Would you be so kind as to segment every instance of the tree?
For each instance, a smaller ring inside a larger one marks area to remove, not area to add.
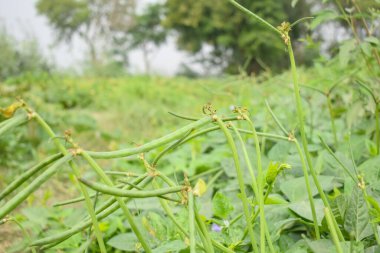
[[[160,24],[164,14],[163,12],[164,10],[162,4],[150,4],[145,8],[141,14],[137,14],[133,16],[133,23],[125,34],[119,34],[119,36],[114,38],[115,49],[119,55],[121,50],[127,52],[133,49],[140,48],[143,52],[144,58],[145,72],[150,74],[150,69],[149,56],[153,51],[156,48],[160,45],[165,42],[167,34],[167,30],[162,26]]]
[[[83,39],[89,48],[91,61],[94,65],[98,65],[101,61],[100,54],[109,49],[108,45],[114,35],[118,33],[125,33],[133,22],[132,16],[135,12],[136,4],[134,0],[58,0],[39,0],[36,5],[39,14],[46,16],[49,22],[56,31],[58,41],[71,41],[76,35]]]
[[[163,21],[163,25],[167,28],[176,31],[178,37],[177,42],[180,49],[187,51],[195,55],[202,55],[203,50],[207,45],[211,49],[211,53],[202,58],[203,62],[213,65],[225,66],[225,71],[232,73],[236,73],[239,66],[248,72],[257,71],[266,64],[270,64],[272,68],[280,69],[287,64],[287,58],[283,52],[284,46],[280,38],[274,34],[266,30],[266,28],[251,19],[232,6],[227,0],[219,1],[199,0],[195,1],[191,0],[167,0],[165,4],[166,17]],[[309,14],[309,8],[305,1],[299,1],[295,8],[291,8],[287,0],[278,1],[268,0],[255,1],[243,0],[240,3],[264,18],[274,25],[279,25],[283,21],[295,21],[295,19]],[[293,29],[293,37],[298,38],[304,31],[298,26]]]
[[[22,41],[18,41],[7,32],[5,28],[0,27],[0,80],[4,80],[10,77],[19,75],[26,72],[48,71],[51,70],[50,64],[48,62],[44,57],[41,52],[35,39],[31,39]]]

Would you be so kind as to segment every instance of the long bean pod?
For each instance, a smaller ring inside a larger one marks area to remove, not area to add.
[[[73,158],[73,155],[70,153],[60,159],[56,162],[39,176],[34,180],[25,188],[17,194],[15,196],[2,206],[0,208],[0,219],[2,219],[14,209],[22,202],[32,193],[36,190],[56,173],[61,166],[69,161]]]
[[[146,152],[163,145],[171,142],[179,138],[185,134],[192,129],[198,128],[203,126],[206,124],[211,122],[211,117],[204,117],[204,118],[189,124],[167,135],[147,143],[138,147],[133,148],[129,148],[115,151],[104,152],[86,151],[88,155],[95,159],[108,159],[126,157],[132,155]]]
[[[138,198],[159,197],[157,196],[173,193],[182,191],[184,188],[183,186],[179,186],[154,190],[149,190],[151,191],[145,190],[141,191],[137,190],[125,190],[114,187],[109,186],[99,183],[89,181],[82,178],[80,178],[79,181],[94,190],[105,194],[122,197]]]
[[[23,184],[23,183],[39,171],[44,168],[48,165],[54,162],[63,156],[60,152],[57,154],[53,155],[45,159],[36,165],[26,171],[8,185],[0,194],[0,200],[1,200]]]
[[[61,242],[69,238],[75,234],[78,233],[92,225],[92,220],[88,216],[84,221],[61,233],[50,236],[40,239],[36,240],[31,243],[31,246],[40,246],[48,244],[56,243],[57,242]],[[107,217],[114,212],[120,208],[118,203],[114,197],[113,197],[96,210],[96,217],[99,221]],[[140,182],[137,180],[134,181],[135,185],[141,183],[140,187],[144,187],[151,182],[151,177],[146,177],[145,176],[146,180],[139,178]],[[131,200],[129,197],[123,200],[125,203]],[[126,189],[131,189],[133,188],[127,185]]]
[[[0,136],[6,132],[22,124],[26,123],[29,119],[27,115],[26,114],[22,114],[17,116],[16,116],[1,123],[0,130]]]

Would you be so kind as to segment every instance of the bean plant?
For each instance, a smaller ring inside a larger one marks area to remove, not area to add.
[[[290,32],[292,27],[309,18],[300,19],[292,24],[285,22],[276,27],[233,0],[229,0],[231,4],[260,23],[268,28],[268,32],[276,33],[283,42],[289,57],[294,95],[294,105],[297,115],[299,135],[285,128],[281,121],[268,103],[266,109],[282,135],[257,131],[255,118],[246,107],[234,106],[230,115],[221,114],[208,103],[203,108],[203,117],[197,118],[171,113],[190,123],[164,136],[141,145],[113,151],[97,151],[87,150],[77,143],[72,132],[65,132],[63,137],[56,134],[49,123],[33,108],[26,102],[20,99],[1,111],[6,120],[0,123],[0,138],[10,131],[16,131],[20,127],[32,121],[36,122],[54,144],[58,152],[47,157],[17,177],[0,192],[0,219],[2,223],[14,221],[19,225],[28,241],[28,250],[35,252],[43,252],[61,243],[84,230],[89,229],[89,242],[95,237],[99,252],[107,252],[107,243],[99,223],[114,213],[119,212],[127,221],[131,230],[139,241],[136,251],[156,252],[154,247],[150,244],[143,229],[136,220],[136,215],[127,204],[137,199],[157,198],[164,213],[173,223],[179,236],[186,246],[188,252],[256,252],[279,252],[279,245],[268,225],[268,204],[278,176],[291,170],[293,165],[280,161],[272,161],[265,169],[262,160],[264,140],[290,143],[295,149],[298,155],[308,198],[308,205],[312,219],[304,223],[311,228],[307,235],[303,235],[307,243],[331,240],[336,252],[360,252],[355,245],[361,240],[358,236],[360,216],[373,216],[373,212],[380,212],[379,204],[368,189],[364,176],[359,173],[352,158],[354,171],[342,161],[321,136],[320,143],[331,158],[339,164],[341,170],[354,184],[353,194],[366,208],[363,215],[352,210],[352,217],[357,216],[356,220],[346,220],[343,226],[335,199],[325,192],[310,149],[310,140],[305,127],[305,113],[300,88],[303,87],[318,91],[326,96],[331,122],[331,129],[335,146],[339,144],[330,95],[337,85],[335,84],[326,92],[300,84],[295,60]],[[242,238],[230,244],[212,235],[213,229],[200,211],[201,199],[208,185],[202,180],[191,181],[185,173],[182,180],[168,176],[160,171],[160,160],[172,152],[181,148],[193,139],[218,130],[224,137],[233,161],[242,212],[228,223],[230,229],[239,221],[246,225]],[[50,235],[43,238],[31,239],[28,233],[12,215],[23,202],[44,184],[50,181],[64,165],[69,165],[74,184],[82,196],[59,203],[55,206],[63,206],[74,203],[84,203],[88,215],[80,222],[65,231]],[[105,170],[101,161],[139,156],[144,172],[140,174]],[[370,94],[376,104],[375,119],[375,141],[376,153],[379,153],[379,104],[374,92],[363,81],[358,80],[358,87]],[[372,240],[367,241],[368,246],[380,246],[378,218],[370,223]],[[187,226],[183,226],[176,218],[174,208],[184,209],[187,216]],[[323,203],[323,213],[318,213],[313,185]],[[97,179],[87,179],[83,164],[97,175]],[[155,149],[157,154],[152,160],[145,155]],[[98,195],[107,196],[104,202],[96,203]],[[116,182],[111,176],[128,176]],[[254,144],[253,154],[249,147],[250,143]],[[86,251],[86,244],[81,250]]]

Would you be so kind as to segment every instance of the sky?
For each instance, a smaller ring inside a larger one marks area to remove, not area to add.
[[[73,42],[69,44],[63,43],[56,43],[56,38],[54,30],[50,27],[46,18],[38,15],[35,6],[37,0],[0,0],[0,27],[5,26],[7,32],[13,35],[19,40],[36,38],[39,43],[41,49],[47,58],[56,63],[58,67],[80,69],[81,62],[83,62],[83,53],[86,49],[84,43],[78,38],[74,38]],[[179,69],[180,63],[186,60],[186,54],[178,51],[176,48],[174,39],[169,39],[167,43],[161,47],[158,51],[153,53],[150,59],[152,71],[153,73],[163,75],[174,75]],[[135,50],[130,55],[130,71],[134,73],[144,73],[143,55],[140,50]],[[156,0],[139,0],[138,3],[142,6],[150,2],[154,2]]]

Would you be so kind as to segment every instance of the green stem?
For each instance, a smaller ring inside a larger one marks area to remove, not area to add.
[[[201,238],[204,237],[204,245],[206,252],[207,253],[214,253],[214,249],[212,245],[212,241],[205,225],[198,213],[196,209],[196,207],[194,207],[194,213],[196,222],[200,230],[200,234]]]
[[[250,225],[249,227],[250,221],[250,216],[248,199],[245,191],[244,178],[242,172],[238,155],[234,140],[233,139],[231,134],[228,130],[227,128],[221,120],[215,115],[214,117],[219,125],[225,136],[230,147],[235,165],[236,172],[241,195],[241,199],[242,201],[244,214],[245,216],[249,234],[252,246],[255,253],[259,252],[258,251],[257,245],[252,227]]]
[[[43,238],[35,241],[30,244],[33,246],[40,246],[50,244],[57,244],[84,230],[92,225],[92,219],[87,217],[84,221],[65,231],[58,234]],[[107,217],[114,212],[120,208],[114,197],[112,197],[100,207],[96,211],[97,214],[96,217],[99,221]],[[152,177],[142,177],[136,179],[134,183],[138,185],[141,181],[141,187],[145,187],[151,181]],[[132,199],[125,199],[126,203]],[[128,185],[125,189],[131,189]]]
[[[128,208],[124,202],[121,197],[115,197],[120,207],[123,211],[133,232],[134,232],[136,236],[140,242],[142,246],[147,253],[151,253],[151,249],[146,240],[143,236],[133,218],[133,217]],[[95,161],[86,151],[82,151],[81,154],[83,157],[90,165],[94,170],[102,179],[108,186],[113,186],[113,183],[101,168]]]
[[[338,145],[337,130],[336,132],[335,119],[334,114],[330,97],[330,95],[328,95],[326,96],[327,100],[327,103],[330,116],[332,132],[333,132],[335,146],[337,147]]]
[[[92,220],[93,226],[94,226],[94,230],[101,253],[106,253],[107,251],[104,242],[102,234],[97,220],[95,211],[90,197],[87,191],[84,186],[75,181],[77,186],[83,195],[85,199],[85,204],[88,211]],[[34,112],[34,116],[37,121],[49,136],[54,142],[57,148],[65,155],[69,153],[66,148],[62,145],[54,132],[44,119],[38,114]],[[70,161],[69,164],[77,180],[80,176],[80,171],[77,165],[72,161]]]
[[[328,208],[324,208],[324,211],[327,223],[334,243],[337,251],[337,253],[343,253],[342,247],[341,247],[339,238],[334,227],[333,220],[332,221],[332,216]]]
[[[325,207],[329,209],[330,213],[332,213],[328,200],[318,180],[317,175],[314,169],[310,154],[308,148],[308,144],[304,124],[304,115],[301,100],[299,85],[297,72],[294,55],[290,39],[289,38],[288,46],[288,50],[291,66],[292,77],[293,79],[294,91],[297,113],[301,136],[302,144],[306,158],[309,169],[314,181]],[[344,239],[343,235],[339,228],[338,224],[336,221],[335,217],[332,216],[334,226],[337,230],[338,235],[340,240],[343,241]]]
[[[24,239],[25,237],[30,245],[31,239],[29,233],[27,231],[17,219],[13,217],[9,217],[11,218],[6,218],[6,221],[10,221],[15,223],[20,229],[22,232],[24,236]],[[37,252],[35,248],[33,246],[31,249],[32,253],[36,253]]]
[[[377,155],[379,155],[380,153],[380,125],[379,121],[380,107],[379,102],[376,102],[375,113],[376,132],[376,139]]]
[[[260,221],[260,251],[265,253],[265,226],[266,226],[264,210],[264,204],[262,191],[260,189],[261,185],[260,184],[260,175],[262,178],[261,155],[260,148],[257,135],[254,129],[253,132],[256,147],[257,163],[259,173],[258,173],[259,180],[259,184],[256,183],[256,178],[254,174],[250,159],[243,140],[240,134],[235,126],[231,124],[232,128],[240,141],[244,156],[247,167],[252,178],[252,184],[254,192],[256,198],[259,203]],[[267,240],[271,244],[270,236]],[[260,173],[261,169],[261,175]]]
[[[256,154],[257,158],[258,180],[259,201],[260,223],[260,231],[261,241],[260,245],[261,251],[263,253],[265,253],[265,233],[266,221],[264,211],[264,202],[263,198],[264,178],[262,165],[261,158],[260,145],[257,133],[256,132],[255,127],[253,123],[250,118],[245,115],[243,115],[244,119],[249,123],[251,130],[253,133],[253,137],[255,144]],[[272,244],[271,239],[269,236],[267,239],[268,244]]]
[[[310,183],[306,162],[300,146],[297,140],[295,138],[294,142],[295,144],[301,160],[302,168],[305,180],[306,187],[310,205],[311,210],[313,219],[313,224],[316,237],[317,241],[318,240],[320,239],[320,235],[319,226],[316,213],[315,205]]]
[[[188,203],[189,221],[189,231],[190,249],[190,253],[196,253],[196,249],[195,230],[195,220],[194,211],[195,213],[194,206],[194,196],[192,191],[191,189],[188,193]]]
[[[259,22],[263,24],[271,30],[279,34],[280,35],[282,35],[280,31],[272,25],[254,13],[244,7],[235,1],[233,0],[229,0],[229,2],[242,11],[248,15],[252,17]]]

